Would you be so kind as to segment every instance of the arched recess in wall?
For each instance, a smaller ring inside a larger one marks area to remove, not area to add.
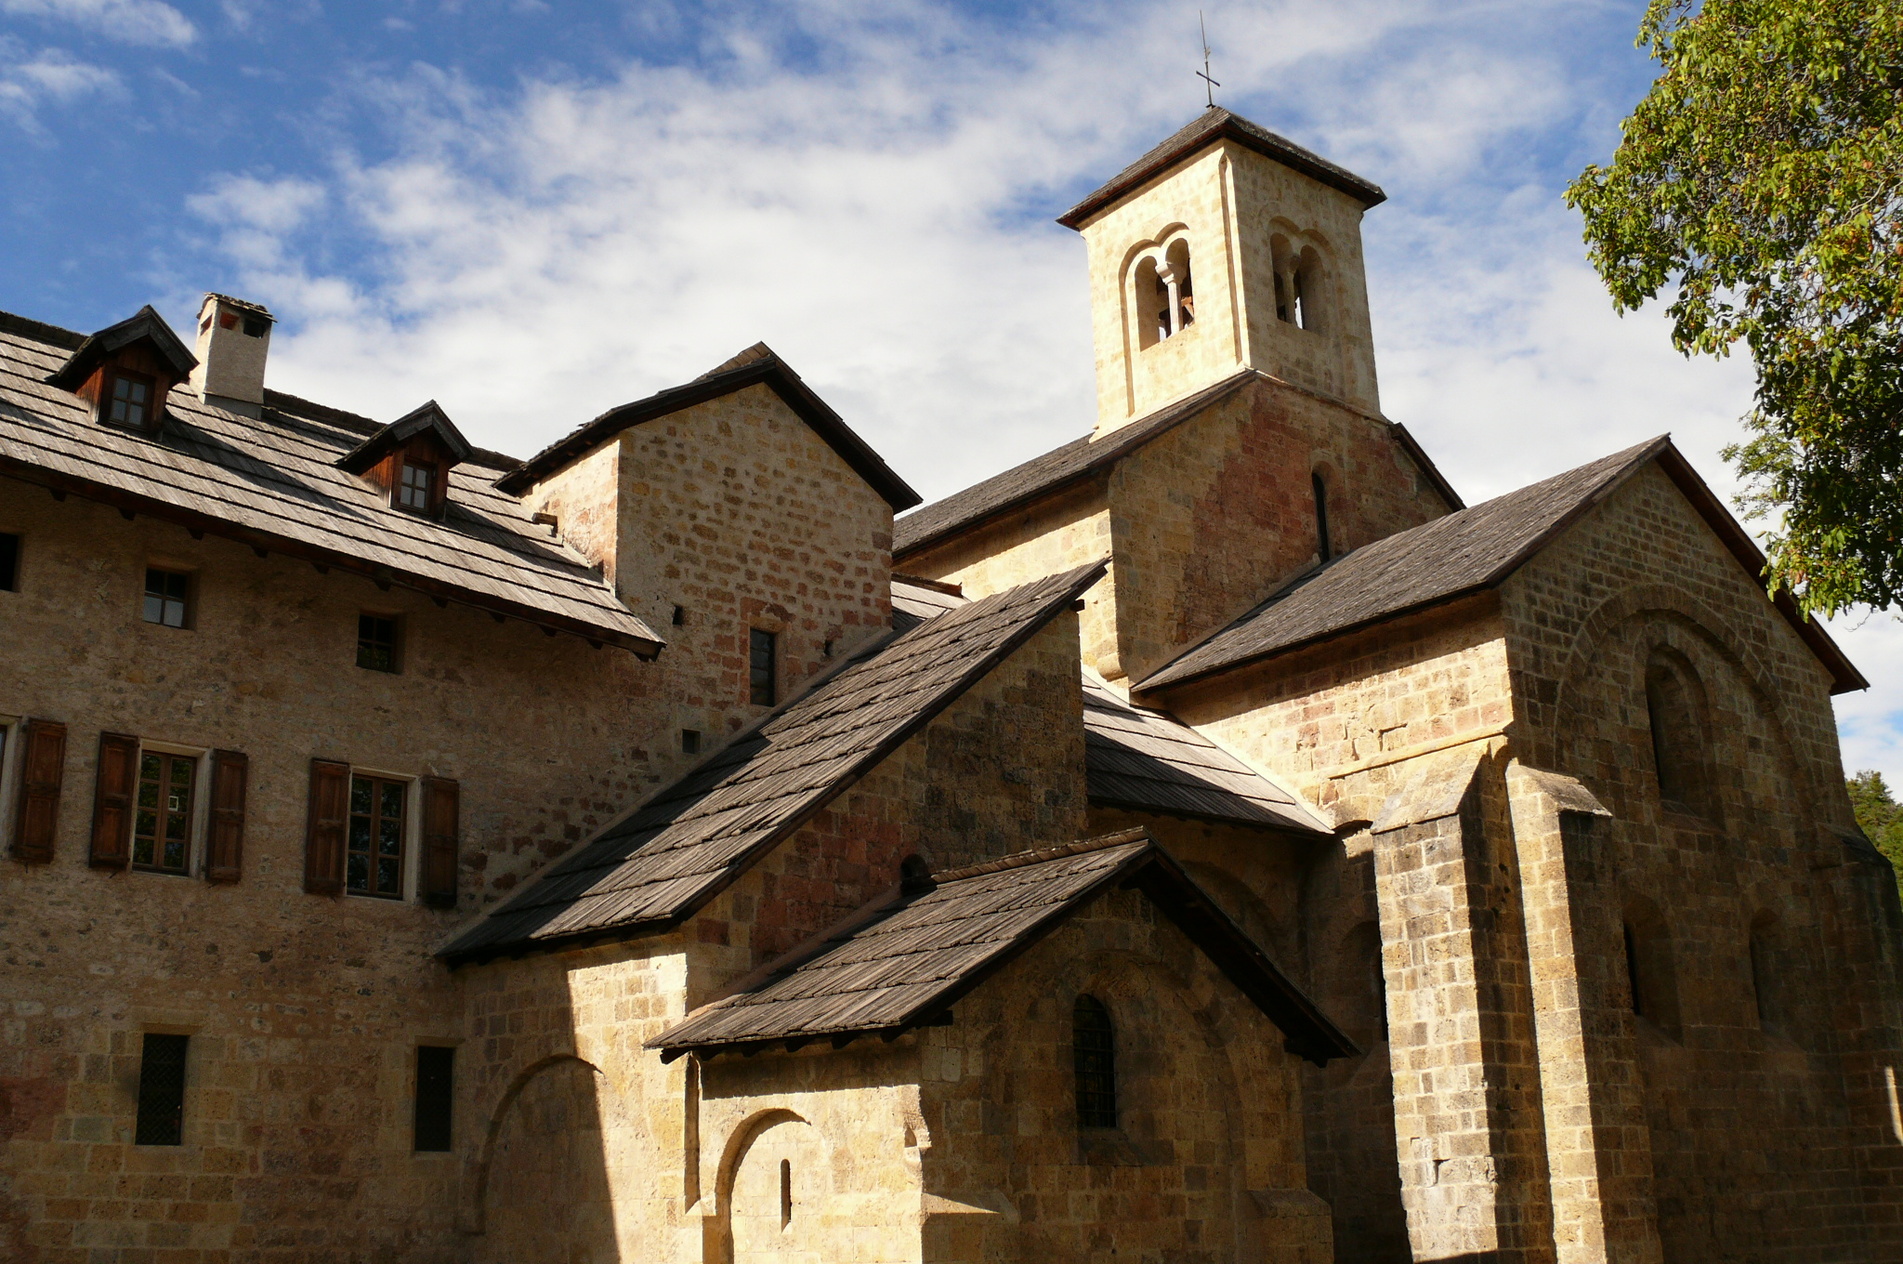
[[[1689,812],[1710,819],[1716,816],[1717,803],[1712,782],[1711,720],[1704,684],[1685,655],[1664,644],[1651,644],[1644,663],[1644,702],[1648,723],[1654,776],[1660,801],[1670,810]]]
[[[1749,646],[1731,641],[1714,630],[1725,625],[1709,608],[1679,590],[1661,585],[1638,585],[1606,600],[1580,623],[1560,684],[1555,723],[1546,729],[1556,737],[1556,749],[1545,747],[1546,733],[1538,730],[1528,732],[1528,761],[1561,768],[1585,767],[1589,748],[1598,738],[1593,729],[1608,672],[1608,656],[1623,652],[1619,645],[1663,639],[1688,659],[1694,650],[1711,654],[1736,676],[1750,700],[1753,712],[1769,727],[1770,761],[1782,783],[1778,793],[1790,796],[1794,816],[1810,820],[1825,819],[1818,810],[1819,796],[1807,763],[1798,759],[1790,722],[1766,665]]]
[[[735,1129],[723,1150],[716,1185],[717,1235],[710,1264],[790,1264],[832,1258],[840,1244],[827,1244],[820,1216],[832,1188],[829,1156],[819,1132],[806,1120],[791,1109],[772,1108],[749,1117]]]
[[[619,1260],[604,1124],[608,1082],[595,1066],[575,1056],[557,1055],[534,1064],[521,1073],[504,1094],[491,1121],[477,1173],[472,1258],[479,1264],[512,1264],[526,1260],[561,1260],[565,1264],[615,1264]]]
[[[1767,909],[1759,909],[1749,923],[1747,951],[1751,985],[1750,1004],[1760,1031],[1787,1036],[1790,1015],[1786,939],[1779,917]]]
[[[1632,895],[1625,900],[1621,913],[1627,1005],[1633,1014],[1665,1034],[1677,1040],[1682,1029],[1677,963],[1672,928],[1656,902],[1643,895]]]

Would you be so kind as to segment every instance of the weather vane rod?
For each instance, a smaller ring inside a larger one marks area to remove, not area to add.
[[[1202,11],[1199,10],[1199,29],[1202,39],[1204,68],[1196,74],[1205,81],[1206,86],[1207,106],[1214,109],[1213,91],[1214,87],[1221,86],[1220,82],[1213,79],[1210,73],[1210,58],[1211,50],[1207,41],[1206,24]]]

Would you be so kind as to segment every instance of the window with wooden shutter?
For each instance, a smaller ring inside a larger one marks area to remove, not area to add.
[[[138,782],[139,740],[136,736],[102,731],[100,738],[89,863],[96,868],[124,869],[128,866],[134,792]]]
[[[424,841],[423,868],[423,899],[430,907],[453,908],[457,901],[459,854],[459,783],[452,779],[429,777],[421,780]]]
[[[14,858],[25,863],[47,863],[53,859],[65,753],[66,725],[39,719],[29,719],[21,726],[22,754],[22,785],[11,852]]]
[[[208,830],[206,880],[213,883],[234,883],[240,880],[242,869],[242,853],[248,773],[248,758],[243,753],[227,750],[215,750],[211,756],[210,821]]]
[[[311,772],[305,877],[305,891],[316,894],[342,895],[344,880],[345,838],[350,780],[349,764],[313,758]]]

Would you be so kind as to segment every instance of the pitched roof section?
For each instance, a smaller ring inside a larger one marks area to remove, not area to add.
[[[924,507],[895,522],[894,557],[916,551],[989,518],[1089,478],[1126,455],[1258,379],[1268,380],[1256,370],[1245,369],[1210,387],[1097,439],[1087,435]]]
[[[182,380],[197,366],[196,356],[189,352],[163,317],[147,304],[135,315],[84,338],[65,361],[45,379],[49,384],[67,390],[73,390],[83,384],[100,359],[139,341],[148,341]]]
[[[949,1008],[1117,883],[1141,889],[1284,1033],[1288,1050],[1319,1064],[1356,1051],[1353,1044],[1154,842],[1139,830],[1025,854],[938,875],[930,890],[894,888],[831,930],[788,953],[648,1043],[668,1060],[687,1052],[747,1051],[777,1044],[793,1049],[822,1038],[840,1045],[864,1036],[896,1036],[911,1028],[949,1021]]]
[[[496,480],[498,488],[511,494],[521,495],[539,481],[590,452],[624,430],[760,383],[769,387],[899,513],[920,503],[921,497],[763,342],[744,350],[714,370],[687,383],[612,409],[587,423]]]
[[[468,465],[450,473],[450,502],[440,523],[393,508],[387,498],[335,465],[338,459],[378,429],[374,422],[268,391],[262,417],[248,418],[203,403],[189,389],[174,390],[167,401],[168,421],[158,434],[142,434],[91,424],[84,402],[44,380],[84,338],[8,315],[0,320],[0,473],[269,550],[648,654],[658,651],[663,642],[621,602],[583,558],[531,522],[519,503],[490,486],[496,469]]]
[[[892,625],[898,631],[909,631],[925,620],[968,604],[959,585],[895,574],[891,577]]]
[[[1655,458],[1684,490],[1688,478],[1704,495],[1688,497],[1756,580],[1764,558],[1664,436],[1365,546],[1307,573],[1135,686],[1143,691],[1181,684],[1499,585],[1572,522],[1607,498],[1639,469]],[[1833,693],[1867,686],[1819,625],[1801,617],[1786,597],[1779,607],[1838,681]]]
[[[1229,140],[1268,157],[1351,196],[1369,208],[1387,199],[1384,191],[1372,183],[1249,120],[1220,107],[1208,107],[1201,115],[1153,148],[1056,220],[1060,225],[1079,230],[1091,217],[1185,158],[1221,140]]]
[[[1128,704],[1089,670],[1084,671],[1084,715],[1088,796],[1091,803],[1195,818],[1257,825],[1332,837],[1330,827],[1291,794],[1167,713]]]
[[[360,474],[374,467],[388,452],[420,434],[428,433],[434,436],[449,454],[453,463],[459,464],[471,460],[474,449],[433,398],[403,417],[381,428],[338,460],[337,465],[348,472]]]
[[[682,922],[977,682],[1102,577],[1104,562],[992,595],[931,619],[867,652],[782,707],[580,850],[556,864],[529,887],[452,940],[438,955],[459,962],[662,928]]]

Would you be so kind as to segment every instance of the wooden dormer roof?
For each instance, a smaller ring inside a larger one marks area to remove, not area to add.
[[[173,369],[178,380],[188,378],[198,361],[154,308],[147,304],[133,316],[86,337],[63,363],[45,380],[51,385],[67,390],[75,390],[83,384],[100,363],[142,342],[146,343],[162,362]]]
[[[384,426],[337,460],[338,467],[352,474],[364,474],[391,453],[421,439],[434,438],[452,466],[469,461],[475,450],[433,398],[401,418]]]

